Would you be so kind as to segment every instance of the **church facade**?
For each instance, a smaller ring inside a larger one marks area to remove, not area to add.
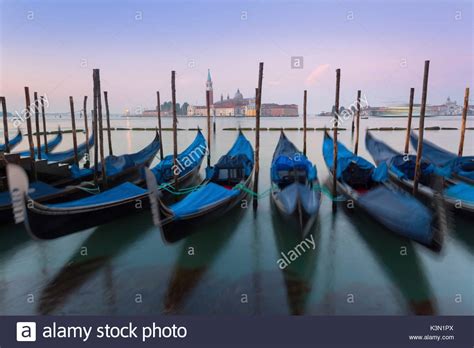
[[[228,94],[225,99],[221,93],[220,100],[214,101],[213,85],[211,77],[210,71],[209,69],[206,84],[206,91],[209,91],[210,95],[210,110],[211,116],[233,116],[237,117],[248,116],[255,116],[256,112],[255,105],[255,98],[245,98],[238,88],[232,99]],[[290,104],[282,105],[273,103],[271,104],[262,104],[261,113],[262,116],[298,116],[298,106],[295,104]],[[187,116],[207,116],[207,107],[205,106],[192,105],[188,107]]]

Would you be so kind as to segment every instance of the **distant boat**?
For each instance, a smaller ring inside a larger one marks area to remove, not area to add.
[[[399,235],[414,240],[435,250],[441,249],[443,237],[446,229],[442,219],[444,208],[439,206],[440,214],[435,213],[412,196],[393,186],[388,181],[387,169],[383,164],[377,167],[363,158],[354,154],[338,141],[337,174],[333,173],[333,152],[334,142],[326,131],[324,138],[323,147],[323,156],[330,173],[337,176],[337,184],[338,190],[354,203],[355,207],[360,209],[382,225]]]
[[[297,221],[299,228],[299,235],[303,240],[311,229],[317,218],[321,201],[321,190],[320,190],[316,167],[308,159],[286,136],[282,130],[279,141],[274,152],[271,167],[272,195],[271,193],[272,200],[280,213],[287,218],[292,218]]]
[[[438,175],[435,170],[435,165],[422,159],[420,166],[420,178],[418,188],[418,193],[428,201],[433,202],[437,197],[438,191],[448,206],[456,211],[462,212],[468,215],[474,216],[474,186],[464,183],[455,183],[444,180],[442,176]],[[391,180],[409,192],[413,192],[414,183],[415,167],[416,155],[406,155],[398,152],[383,142],[374,138],[369,130],[366,135],[366,146],[378,166],[385,165]]]

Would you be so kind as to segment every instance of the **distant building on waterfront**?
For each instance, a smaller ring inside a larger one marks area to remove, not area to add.
[[[458,105],[456,101],[452,101],[450,97],[448,97],[445,103],[438,105],[427,105],[425,113],[426,116],[458,116],[462,114],[463,105]],[[394,116],[392,117],[400,116],[400,117],[408,115],[409,108],[409,104],[402,104],[404,105],[394,106],[368,107],[367,111],[369,116]],[[414,104],[413,109],[413,116],[419,116],[420,114],[421,104]],[[472,114],[471,108],[467,113]]]
[[[222,93],[219,100],[214,102],[213,85],[209,69],[206,84],[206,91],[209,91],[211,96],[210,111],[212,116],[255,116],[256,112],[255,102],[255,98],[245,98],[238,88],[232,99],[228,94],[225,99]],[[283,105],[272,103],[262,105],[261,111],[263,116],[298,116],[298,106],[295,104],[287,104]],[[187,116],[207,116],[207,107],[198,105],[190,105],[187,110]]]

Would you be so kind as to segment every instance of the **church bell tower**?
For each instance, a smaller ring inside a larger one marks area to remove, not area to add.
[[[211,76],[210,71],[210,69],[208,69],[208,74],[206,84],[206,91],[209,91],[210,97],[210,105],[213,105],[213,89]]]

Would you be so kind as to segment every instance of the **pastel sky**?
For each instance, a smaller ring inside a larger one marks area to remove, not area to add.
[[[9,112],[24,109],[24,86],[49,96],[51,112],[68,112],[70,94],[80,104],[84,95],[92,94],[92,68],[101,68],[102,89],[108,91],[112,113],[119,113],[127,109],[132,111],[156,106],[155,92],[160,89],[163,100],[170,100],[170,71],[177,70],[177,101],[204,104],[207,69],[211,68],[215,97],[233,95],[238,87],[246,97],[253,95],[257,82],[258,62],[265,62],[262,102],[302,104],[304,88],[308,90],[308,111],[312,113],[330,109],[334,102],[335,68],[342,68],[341,105],[349,105],[355,98],[357,89],[362,89],[371,105],[407,103],[410,86],[416,88],[416,101],[420,100],[424,59],[431,60],[428,99],[429,104],[441,103],[449,96],[461,103],[465,87],[473,85],[473,1],[365,1],[209,1],[51,0],[1,0],[0,42],[0,95],[6,95]],[[291,56],[303,56],[303,69],[291,69]]]

